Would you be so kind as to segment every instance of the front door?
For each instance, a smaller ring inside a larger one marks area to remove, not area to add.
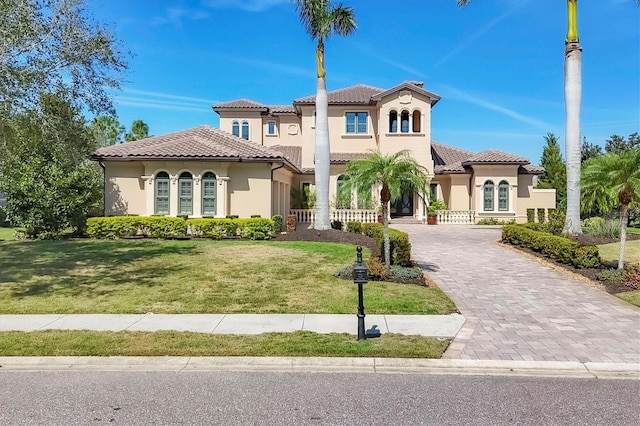
[[[413,204],[414,198],[413,190],[409,189],[404,192],[401,197],[394,201],[390,203],[390,213],[392,217],[409,216],[414,216],[414,208]]]

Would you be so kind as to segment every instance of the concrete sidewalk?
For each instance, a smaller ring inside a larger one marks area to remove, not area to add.
[[[246,335],[270,332],[290,332],[300,330],[311,331],[319,333],[344,333],[357,334],[357,318],[355,314],[336,315],[328,314],[179,314],[175,315],[146,313],[148,314],[57,314],[35,315],[0,315],[0,331],[74,330],[119,331],[149,331],[170,330],[220,334],[233,334]],[[382,334],[393,333],[453,339],[463,325],[466,319],[460,314],[442,315],[380,315],[373,314],[365,316],[366,329],[377,328]]]

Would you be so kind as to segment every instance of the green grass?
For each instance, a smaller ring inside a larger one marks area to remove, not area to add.
[[[6,241],[11,240],[15,240],[15,231],[20,229],[22,228],[8,227],[0,227],[0,240],[4,240]]]
[[[636,290],[632,291],[624,292],[616,294],[616,296],[636,306],[640,307],[640,290]]]
[[[640,228],[637,228],[627,227],[626,230],[628,234],[633,234],[640,235]]]
[[[611,244],[597,245],[603,263],[610,265],[617,265],[619,252],[619,243],[609,243]],[[625,253],[624,258],[625,262],[638,262],[640,259],[640,240],[629,241],[628,239],[625,243]]]
[[[134,240],[108,241],[85,240],[65,241],[0,241],[0,313],[42,314],[49,313],[355,313],[357,305],[357,286],[350,281],[338,279],[335,274],[340,268],[355,261],[355,248],[348,244],[305,242],[189,241]],[[440,289],[390,283],[371,282],[365,286],[365,305],[367,313],[404,314],[446,314],[456,311],[453,303]]]
[[[0,332],[0,356],[313,356],[336,357],[383,357],[406,358],[440,358],[450,341],[418,336],[407,336],[395,334],[385,334],[379,338],[358,342],[355,336],[346,334],[321,334],[305,331],[299,331],[291,333],[268,333],[251,336],[220,335],[199,333],[167,331],[155,332],[111,332],[50,330],[34,332]]]

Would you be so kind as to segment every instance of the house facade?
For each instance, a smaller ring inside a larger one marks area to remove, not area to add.
[[[266,218],[276,214],[286,215],[314,192],[315,96],[296,99],[291,105],[272,106],[246,99],[236,100],[212,106],[220,118],[220,129],[205,126],[100,149],[93,156],[105,169],[105,214],[157,214],[224,217],[233,213],[244,218],[257,213]],[[555,208],[555,191],[534,188],[534,176],[543,172],[542,168],[531,165],[526,158],[494,150],[476,153],[431,141],[431,110],[441,98],[425,89],[420,82],[406,82],[389,89],[358,85],[328,93],[328,113],[331,156],[330,199],[334,210],[376,210],[377,188],[359,189],[345,202],[337,197],[347,163],[352,160],[366,157],[372,149],[385,154],[406,150],[429,171],[430,194],[406,193],[390,207],[392,216],[425,218],[427,202],[436,198],[444,201],[453,212],[459,212],[474,221],[488,217],[524,222],[528,208],[545,209]]]

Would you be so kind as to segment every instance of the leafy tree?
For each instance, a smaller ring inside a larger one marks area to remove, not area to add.
[[[131,129],[125,136],[125,141],[129,142],[150,137],[149,132],[149,127],[144,121],[140,120],[135,120],[132,124]]]
[[[102,196],[99,171],[88,159],[96,147],[96,141],[76,108],[59,95],[42,95],[37,109],[22,112],[2,119],[3,131],[1,135],[6,144],[3,166],[0,170],[0,190],[8,196],[6,212],[11,221],[25,228],[29,238],[56,238],[62,230],[71,227],[82,232],[88,211],[98,204]]]
[[[621,136],[613,134],[610,138],[605,141],[605,153],[622,153],[631,149],[636,148],[640,148],[640,137],[638,133],[634,133],[629,136],[628,140]]]
[[[538,188],[551,188],[556,189],[556,207],[563,210],[566,206],[566,167],[561,155],[560,146],[556,136],[552,133],[548,133],[544,138],[546,142],[541,159],[541,165],[545,168],[545,172],[538,178]]]
[[[115,117],[107,116],[100,116],[95,118],[94,119],[90,126],[92,132],[97,142],[99,147],[107,147],[122,142],[122,137],[125,131],[125,129]]]
[[[328,102],[326,88],[324,60],[324,41],[334,34],[344,36],[351,34],[356,30],[356,22],[353,8],[341,5],[333,6],[329,0],[293,0],[300,19],[308,35],[317,42],[316,51],[317,77],[316,112],[315,147],[315,183],[317,198],[317,211],[315,225],[315,229],[322,230],[330,229],[329,204],[330,150],[328,123]]]
[[[85,6],[87,0],[28,0],[12,1],[2,0],[0,5],[0,103],[19,110],[37,108],[40,94],[52,91],[63,93],[77,105],[82,105],[94,112],[113,111],[111,100],[105,88],[118,88],[121,74],[127,67],[123,53],[118,50],[118,43],[109,29],[94,22],[89,18]]]
[[[620,246],[618,265],[618,269],[623,269],[624,264],[624,252],[626,237],[626,229],[630,204],[640,202],[640,148],[633,148],[620,153],[609,153],[587,160],[582,175],[582,184],[584,189],[583,208],[588,209],[596,206],[603,212],[619,206],[621,219]]]
[[[591,144],[584,136],[583,141],[581,148],[581,162],[583,163],[589,159],[600,155],[603,153],[601,145]]]
[[[428,170],[418,163],[410,154],[409,150],[403,150],[393,154],[384,155],[377,151],[371,151],[372,155],[365,159],[353,160],[347,164],[346,173],[350,178],[345,181],[347,185],[353,185],[358,188],[367,188],[380,187],[380,200],[382,207],[382,211],[384,230],[384,258],[386,265],[390,267],[390,258],[389,225],[388,219],[389,213],[389,202],[400,198],[405,191],[411,190],[422,196],[427,193],[426,187],[429,177]]]

